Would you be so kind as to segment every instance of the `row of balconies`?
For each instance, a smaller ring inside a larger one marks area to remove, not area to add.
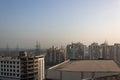
[[[27,79],[31,78],[35,78],[37,75],[38,77],[38,73],[33,73],[31,72],[27,74],[21,74],[21,77],[22,79],[27,78]]]
[[[38,64],[38,59],[30,58],[20,58],[21,62],[35,62],[36,63],[37,62]]]
[[[21,66],[26,66],[27,65],[28,66],[33,65],[38,66],[38,63],[28,63],[24,64],[26,63],[21,63]]]
[[[22,67],[21,72],[27,73],[25,72],[34,71],[32,72],[38,71],[38,68],[23,68]]]

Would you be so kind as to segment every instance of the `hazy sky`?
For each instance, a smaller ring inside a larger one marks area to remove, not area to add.
[[[15,48],[17,44],[22,48],[31,48],[35,47],[36,39],[40,42],[42,48],[49,47],[53,45],[59,46],[68,44],[72,42],[81,42],[87,45],[93,42],[103,43],[106,39],[110,45],[111,44],[120,42],[120,0],[0,0],[0,48],[5,48],[7,43],[8,43],[9,47],[14,48]]]

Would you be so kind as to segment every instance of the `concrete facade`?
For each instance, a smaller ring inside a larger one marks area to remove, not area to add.
[[[12,57],[1,57],[0,60],[0,80],[41,80],[45,79],[44,72],[45,74],[44,67],[45,67],[44,64],[44,57],[43,55],[39,56],[30,56],[26,53],[28,52],[23,51],[19,53],[19,57],[14,58]]]
[[[85,52],[86,48],[85,50],[86,46],[81,43],[73,43],[69,45],[67,45],[66,50],[66,57],[67,61],[69,59],[84,59],[86,51]]]
[[[52,80],[81,80],[85,79],[85,80],[93,78],[93,74],[90,72],[84,72],[86,73],[80,72],[64,72],[63,70],[62,75],[62,79],[61,77],[60,73],[61,75],[60,71],[47,71],[47,75],[48,73],[47,78],[47,79]],[[102,77],[114,75],[118,75],[120,73],[98,73],[100,72],[94,74],[94,78]],[[82,78],[81,76],[82,74]]]
[[[92,60],[96,60],[100,58],[100,45],[99,47],[98,43],[91,43],[93,44],[89,45],[89,59]]]
[[[51,46],[53,47],[47,50],[46,59],[46,65],[51,65],[49,66],[54,65],[55,65],[60,63],[64,61],[65,61],[65,50],[60,48],[55,48],[57,47]]]
[[[114,61],[110,60],[71,60],[69,61],[70,60],[66,61],[60,64],[56,65],[52,67],[47,70],[47,74],[46,79],[51,80],[81,80],[85,79],[84,80],[97,78],[99,77],[103,77],[107,76],[116,75],[120,74],[120,69],[119,67]]]

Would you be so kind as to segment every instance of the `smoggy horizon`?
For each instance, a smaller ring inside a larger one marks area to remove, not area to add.
[[[36,40],[40,42],[41,48],[48,48],[52,46],[52,45],[59,46],[63,45],[64,46],[71,43],[72,42],[80,42],[86,45],[90,45],[93,42],[97,42],[100,44],[107,40],[108,44],[120,43],[120,36],[119,38],[120,30],[120,22],[119,24],[120,18],[120,1],[118,0],[98,0],[100,1],[94,0],[59,0],[61,1],[53,0],[44,0],[46,1],[40,0],[35,0],[37,1],[31,0],[19,0],[21,1],[15,0],[0,0],[0,48],[6,48],[7,43],[8,44],[10,48],[16,48],[17,44],[21,48],[34,48],[36,44]]]

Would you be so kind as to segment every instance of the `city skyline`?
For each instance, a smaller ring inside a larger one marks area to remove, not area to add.
[[[72,42],[79,42],[83,43],[87,45],[91,44],[93,42],[103,43],[104,41],[108,41],[109,44],[118,43],[120,43],[120,41],[119,34],[120,34],[119,30],[120,22],[119,24],[120,18],[120,1],[118,0],[98,0],[100,1],[92,0],[73,0],[75,1],[69,0],[62,0],[58,1],[54,0],[48,0],[44,1],[40,0],[32,1],[34,0],[22,0],[18,1],[14,0],[1,0],[0,3],[0,48],[6,48],[7,43],[8,44],[10,48],[15,48],[17,44],[18,46],[22,48],[34,48],[35,46],[36,40],[38,40],[39,41],[42,48],[47,48],[53,45],[62,45],[64,46]]]

